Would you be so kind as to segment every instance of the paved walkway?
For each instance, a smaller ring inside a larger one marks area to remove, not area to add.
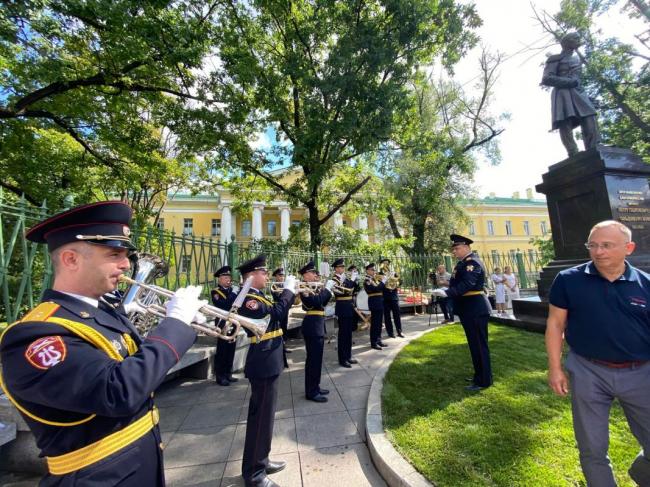
[[[353,355],[360,363],[349,370],[338,365],[335,339],[325,345],[323,373],[321,387],[331,390],[326,404],[307,401],[304,395],[304,367],[305,353],[302,340],[289,340],[289,369],[281,376],[271,459],[288,461],[287,469],[271,477],[283,487],[360,486],[386,486],[372,463],[365,441],[365,415],[369,389],[376,370],[389,352],[369,349],[368,331],[353,334]],[[165,445],[166,478],[169,486],[242,486],[241,463],[250,390],[247,382],[239,373],[240,381],[228,387],[221,387],[210,381],[178,381],[167,384],[157,395],[157,403],[161,411],[161,426]],[[402,316],[404,332],[407,336],[428,327],[428,316]],[[405,339],[383,339],[388,348]]]
[[[321,387],[331,390],[326,404],[307,401],[304,395],[304,342],[300,339],[289,340],[289,368],[281,375],[271,456],[275,460],[287,460],[287,469],[271,477],[283,487],[362,486],[386,486],[372,463],[366,444],[365,416],[369,390],[374,376],[385,358],[392,360],[391,349],[418,332],[428,328],[429,316],[403,315],[402,319],[405,338],[383,338],[388,347],[382,351],[370,349],[368,331],[353,333],[353,356],[360,361],[349,370],[338,365],[335,336],[325,347]],[[235,374],[240,380],[228,387],[217,386],[214,381],[178,379],[165,384],[156,392],[156,404],[160,408],[167,482],[168,487],[193,486],[218,487],[243,486],[241,464],[250,389],[242,374]],[[36,485],[36,479],[11,475],[0,475],[0,486],[25,487]],[[433,316],[431,328],[440,322]]]

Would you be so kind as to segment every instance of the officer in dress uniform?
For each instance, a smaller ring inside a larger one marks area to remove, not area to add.
[[[387,333],[390,338],[395,338],[395,335],[393,327],[393,319],[395,323],[395,330],[398,336],[403,338],[400,311],[398,289],[397,287],[391,289],[384,287],[383,292],[384,320]],[[387,269],[391,261],[388,259],[382,259],[380,263],[383,268],[384,265]]]
[[[381,334],[383,314],[383,291],[385,287],[385,282],[388,276],[383,276],[381,280],[376,277],[375,263],[370,263],[365,266],[366,274],[364,284],[364,288],[368,295],[368,304],[371,314],[370,338],[371,348],[382,351],[382,347],[388,346],[381,341]]]
[[[474,370],[473,382],[465,389],[476,391],[489,387],[492,383],[492,375],[488,342],[488,321],[490,314],[490,307],[484,292],[485,274],[485,267],[476,253],[472,252],[470,245],[474,242],[470,239],[453,233],[450,237],[452,244],[452,253],[459,260],[452,274],[448,289],[434,289],[434,296],[452,298],[455,312],[459,315],[470,349]]]
[[[320,388],[320,383],[325,331],[325,313],[324,308],[333,295],[332,290],[335,281],[329,280],[324,288],[313,293],[301,293],[302,306],[305,313],[302,324],[302,333],[304,338],[306,351],[305,374],[305,394],[307,399],[317,402],[327,402],[328,390]],[[318,282],[318,273],[312,260],[299,270],[304,282]]]
[[[282,317],[280,325],[283,331],[283,353],[284,367],[288,368],[289,366],[287,358],[287,354],[292,352],[288,350],[286,344],[287,337],[286,336],[288,329],[288,317],[290,309],[287,309],[286,314]],[[284,269],[281,267],[275,269],[272,274],[273,281],[279,283],[283,283],[285,278],[285,274]],[[272,295],[275,302],[278,301],[282,293],[283,289],[279,289],[276,291],[272,291]]]
[[[333,277],[336,286],[333,290],[336,301],[335,312],[338,322],[338,327],[337,348],[339,364],[344,367],[351,368],[351,364],[356,364],[359,362],[351,356],[352,348],[352,332],[354,315],[356,315],[352,301],[354,293],[356,289],[356,283],[346,276],[345,269],[344,259],[341,258],[334,261],[332,265],[335,273]]]
[[[217,341],[216,352],[214,362],[216,381],[220,386],[229,386],[231,382],[236,382],[239,380],[232,376],[232,369],[236,348],[236,340],[230,341],[220,339]],[[226,265],[218,269],[214,274],[218,281],[218,286],[211,293],[213,305],[224,310],[229,311],[237,297],[237,290],[232,288],[232,280],[231,267]],[[222,329],[225,324],[223,319],[216,319],[215,325]]]
[[[241,264],[238,268],[244,280],[253,275],[252,286],[240,309],[239,314],[250,318],[261,319],[270,317],[269,324],[263,336],[259,338],[246,330],[251,339],[245,366],[245,375],[249,380],[251,388],[242,466],[242,473],[246,487],[272,487],[278,485],[266,476],[286,468],[286,462],[281,461],[277,462],[270,461],[268,457],[271,448],[274,420],[277,398],[277,381],[283,370],[282,333],[280,322],[282,317],[292,305],[295,298],[296,280],[293,276],[288,276],[285,282],[283,291],[276,302],[272,303],[262,292],[267,280],[266,258],[263,254]]]
[[[48,472],[40,482],[40,486],[165,486],[162,447],[153,393],[171,369],[195,341],[196,333],[189,325],[205,302],[198,299],[200,288],[191,286],[177,290],[168,303],[166,317],[146,338],[142,338],[127,318],[104,300],[102,295],[114,291],[121,275],[129,269],[129,253],[135,250],[129,239],[132,209],[120,201],[107,201],[77,207],[49,218],[30,229],[25,237],[32,242],[47,243],[54,269],[54,287],[44,293],[43,301],[20,320],[7,328],[0,338],[1,385],[10,401],[18,408],[34,435],[41,456],[46,457]]]

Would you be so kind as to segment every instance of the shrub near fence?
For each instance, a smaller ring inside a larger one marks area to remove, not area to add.
[[[391,268],[399,274],[404,289],[426,291],[434,286],[428,275],[441,263],[451,272],[455,263],[450,256],[428,254],[416,255],[391,255],[387,256],[348,254],[267,248],[257,242],[242,244],[235,242],[225,245],[216,239],[177,234],[152,227],[132,228],[132,239],[140,251],[159,255],[170,265],[170,272],[155,283],[171,290],[191,284],[203,286],[205,295],[216,283],[212,273],[226,263],[234,267],[261,252],[267,253],[267,264],[270,270],[283,266],[288,273],[297,273],[298,269],[313,258],[319,266],[323,263],[331,264],[335,259],[343,257],[347,265],[356,264],[362,276],[366,262],[377,262],[384,257],[391,259]],[[46,246],[29,242],[23,238],[26,230],[48,215],[46,205],[36,208],[22,200],[4,198],[0,190],[0,321],[13,322],[39,301],[43,291],[51,285],[52,271]],[[482,257],[489,275],[495,267],[510,265],[517,276],[521,288],[531,293],[536,289],[540,260],[540,254],[515,252],[499,254],[492,253]],[[491,287],[491,282],[487,278],[486,284]]]

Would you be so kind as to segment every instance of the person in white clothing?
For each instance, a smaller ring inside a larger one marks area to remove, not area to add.
[[[506,309],[505,305],[506,301],[505,288],[505,281],[504,276],[500,267],[496,267],[493,274],[491,275],[491,279],[494,285],[495,289],[495,300],[497,312],[499,314],[504,314]]]
[[[512,271],[511,265],[504,268],[504,282],[506,297],[507,304],[507,308],[512,308],[512,300],[520,297],[518,284],[516,276]]]

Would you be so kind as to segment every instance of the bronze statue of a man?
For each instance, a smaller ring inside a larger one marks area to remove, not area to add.
[[[578,149],[572,130],[578,126],[581,127],[585,150],[595,147],[600,141],[595,109],[581,85],[581,62],[575,51],[580,45],[580,38],[577,32],[571,32],[562,37],[560,42],[562,49],[562,53],[549,56],[546,62],[541,85],[553,87],[551,95],[552,101],[552,129],[559,129],[561,140],[567,151],[569,156],[576,154]]]

